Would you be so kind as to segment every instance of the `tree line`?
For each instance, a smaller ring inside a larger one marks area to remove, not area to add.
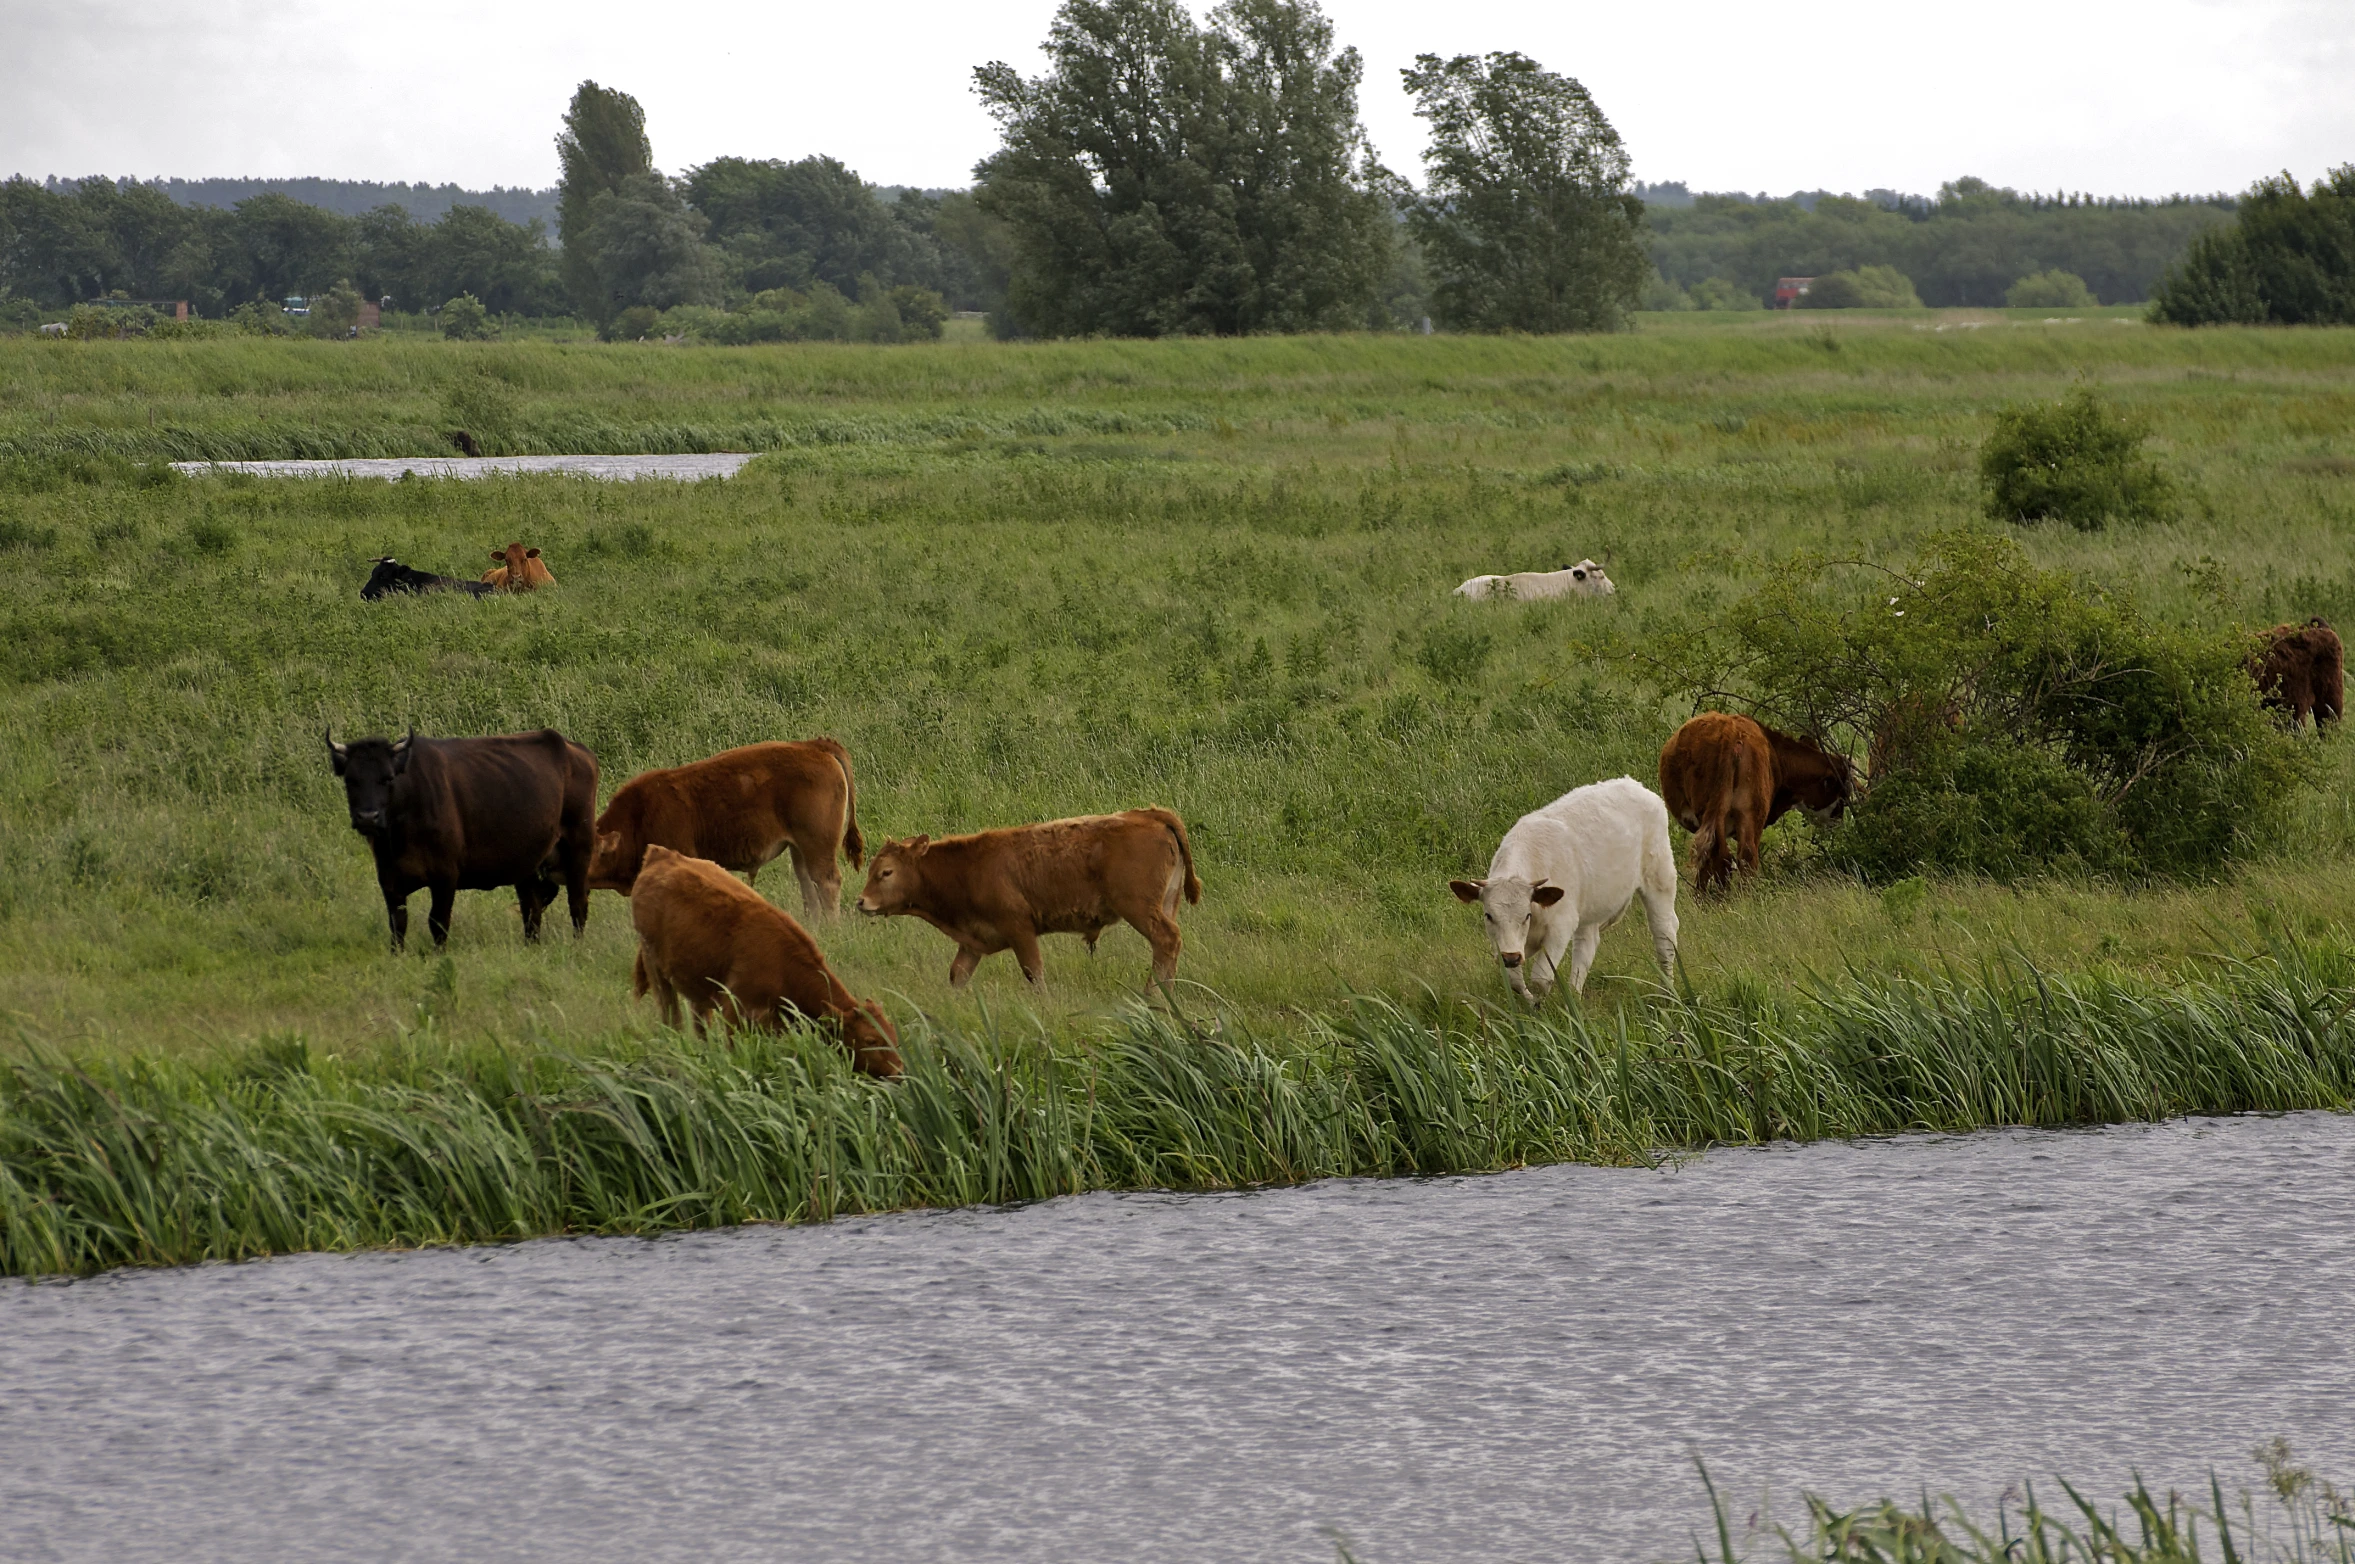
[[[1420,186],[1381,165],[1358,117],[1363,64],[1312,0],[1224,0],[1198,21],[1178,0],[1063,0],[1035,77],[996,61],[974,71],[974,87],[1002,134],[967,192],[885,194],[830,156],[784,161],[723,157],[674,175],[656,167],[642,107],[624,91],[584,81],[563,116],[554,230],[457,203],[429,222],[390,201],[353,217],[266,190],[221,209],[183,206],[159,186],[97,179],[51,188],[20,178],[0,187],[0,316],[115,296],[189,299],[201,315],[339,286],[413,310],[468,298],[490,315],[578,315],[613,337],[675,332],[721,341],[936,334],[949,309],[985,311],[1000,335],[1142,335],[1405,329],[1586,331],[1622,328],[1637,308],[1756,307],[1785,275],[1831,277],[1824,297],[1983,306],[2026,298],[2117,303],[2150,298],[2189,251],[2212,318],[2278,318],[2259,303],[2262,254],[2334,229],[2337,193],[2252,192],[2258,215],[2295,211],[2252,239],[2233,240],[2236,203],[2221,197],[2138,201],[2038,198],[1960,178],[1934,198],[1693,196],[1680,186],[1637,187],[1622,140],[1582,85],[1517,53],[1418,57],[1401,81],[1431,133]],[[2320,276],[2344,276],[2355,262],[2323,258]]]

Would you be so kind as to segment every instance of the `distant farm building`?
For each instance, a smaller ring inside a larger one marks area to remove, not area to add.
[[[1795,307],[1799,299],[1806,294],[1816,279],[1812,277],[1782,277],[1777,280],[1773,303],[1775,308],[1786,309]]]

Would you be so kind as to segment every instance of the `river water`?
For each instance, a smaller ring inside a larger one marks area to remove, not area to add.
[[[1683,1558],[1707,1512],[1688,1452],[1701,1452],[1744,1521],[1768,1491],[1788,1516],[1803,1485],[1845,1502],[1929,1487],[1987,1499],[2016,1477],[2061,1473],[2111,1499],[2136,1466],[2155,1482],[2253,1481],[2248,1447],[2277,1433],[2341,1483],[2355,1474],[2355,1118],[2305,1114],[2068,1133],[2022,1132],[1718,1152],[1661,1172],[1562,1167],[1448,1181],[1349,1181],[1235,1196],[1086,1196],[1012,1210],[906,1214],[810,1228],[275,1261],[0,1288],[0,1553],[13,1560],[1332,1560],[1331,1526],[1368,1562]]]
[[[178,462],[171,465],[187,474],[240,473],[263,477],[316,477],[398,479],[407,475],[468,479],[527,473],[552,473],[612,480],[657,479],[684,481],[730,477],[755,458],[753,453],[708,453],[698,454],[560,455],[259,460],[255,461]]]

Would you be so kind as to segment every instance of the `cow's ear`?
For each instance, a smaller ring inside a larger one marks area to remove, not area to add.
[[[1450,889],[1459,901],[1469,904],[1479,902],[1484,882],[1457,879],[1449,882]]]
[[[497,561],[504,562],[506,555],[506,551],[502,549],[496,549],[491,551],[489,556],[492,560]]]
[[[541,550],[537,547],[531,547],[526,550],[526,558],[538,558],[541,554]]]
[[[928,834],[920,834],[900,844],[910,854],[921,855],[927,851],[932,840]]]
[[[1565,893],[1562,887],[1541,883],[1532,889],[1531,898],[1532,904],[1538,906],[1551,906],[1562,900]]]

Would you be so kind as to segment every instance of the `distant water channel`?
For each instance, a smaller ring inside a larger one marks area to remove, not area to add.
[[[266,477],[326,477],[398,479],[406,475],[468,479],[524,473],[556,473],[610,480],[657,479],[684,481],[730,477],[755,458],[753,452],[656,455],[537,455],[498,457],[439,457],[180,462],[171,465],[186,474],[235,473]]]
[[[1235,1196],[1087,1196],[1013,1210],[908,1215],[654,1241],[588,1240],[396,1255],[309,1257],[0,1290],[0,1551],[13,1560],[401,1559],[1331,1561],[1330,1525],[1370,1563],[1684,1558],[1706,1511],[1687,1451],[1700,1450],[1745,1519],[1768,1484],[1788,1516],[1803,1485],[1844,1501],[1941,1487],[1988,1499],[2012,1478],[2061,1472],[2110,1500],[2136,1465],[2155,1483],[2253,1482],[2246,1449],[2277,1432],[2342,1484],[2355,1474],[2355,1118],[2307,1114],[2060,1134],[2028,1132],[1720,1152],[1659,1173],[1564,1167],[1441,1181],[1345,1182]]]

